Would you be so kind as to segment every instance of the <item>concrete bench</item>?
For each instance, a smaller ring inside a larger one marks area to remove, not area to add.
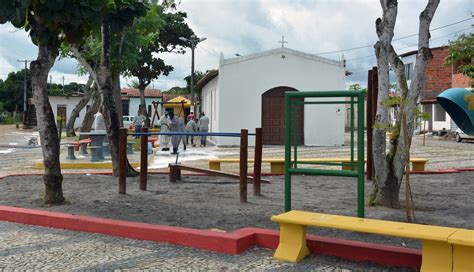
[[[297,160],[302,162],[341,163],[345,163],[345,165],[342,165],[342,170],[349,170],[352,168],[347,164],[351,163],[349,158],[302,158]],[[262,163],[270,163],[271,173],[274,174],[284,174],[284,159],[274,158],[262,159]],[[208,159],[209,169],[220,171],[221,167],[221,163],[239,163],[241,159],[237,158],[219,158],[215,159]],[[425,171],[425,166],[428,160],[423,158],[410,158],[412,165],[412,171]],[[253,159],[248,159],[248,163],[253,163]],[[357,159],[353,162],[357,163]]]
[[[67,147],[67,154],[68,154],[66,158],[66,159],[71,160],[76,160],[76,158],[74,154],[75,149],[75,145],[71,144],[68,144]]]
[[[88,138],[77,141],[72,142],[68,143],[71,144],[75,146],[75,151],[80,151],[80,154],[88,154],[86,150],[87,146],[87,145],[91,143],[91,139]]]
[[[314,213],[295,210],[271,217],[271,220],[280,224],[280,241],[277,249],[274,255],[275,259],[293,262],[298,262],[310,253],[306,244],[306,226],[332,228],[342,230],[408,238],[421,240],[422,244],[422,271],[473,271],[474,265],[472,261],[472,255],[474,247],[474,231],[454,228],[397,222],[381,220],[358,218],[354,217]]]

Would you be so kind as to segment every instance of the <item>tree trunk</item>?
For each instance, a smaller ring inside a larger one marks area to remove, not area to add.
[[[87,112],[86,110],[86,113],[80,128],[81,133],[82,132],[90,132],[94,121],[94,114],[98,112],[99,107],[102,103],[101,95],[100,92],[97,87],[97,83],[92,86],[91,92],[91,96],[92,102],[91,106]]]
[[[102,49],[101,60],[99,68],[99,79],[100,91],[102,96],[104,109],[104,117],[107,129],[107,134],[111,150],[113,174],[114,176],[118,176],[119,163],[118,160],[119,134],[120,123],[114,96],[114,90],[112,78],[110,71],[110,49],[111,43],[110,24],[105,18],[102,27]]]
[[[140,105],[141,113],[146,117],[145,122],[145,127],[150,128],[150,117],[147,110],[145,96],[145,90],[147,86],[147,84],[140,79],[139,80],[139,86],[140,101]]]
[[[120,74],[116,72],[113,72],[111,76],[112,76],[113,91],[115,103],[119,120],[120,127],[123,127],[123,120],[122,115],[123,117],[123,112],[121,96],[121,95]]]
[[[406,150],[410,147],[415,127],[416,109],[420,93],[424,83],[424,77],[426,66],[431,56],[429,49],[429,26],[440,0],[430,0],[420,16],[419,41],[419,46],[413,79],[410,88],[407,86],[403,63],[391,45],[397,14],[397,0],[381,0],[383,15],[382,19],[378,18],[376,22],[376,30],[379,40],[374,46],[378,64],[379,90],[378,103],[375,126],[373,134],[373,149],[375,172],[375,194],[377,203],[389,207],[400,208],[399,193],[405,168],[407,155]],[[391,130],[391,135],[387,153],[386,140],[386,130],[389,124],[387,107],[381,105],[389,99],[389,66],[394,69],[401,97],[400,109],[398,113],[395,126]],[[401,126],[401,120],[404,113],[407,118],[407,132]],[[403,135],[407,136],[408,142],[405,142]]]
[[[64,203],[65,199],[63,195],[62,186],[63,177],[61,173],[60,164],[60,148],[57,129],[53,112],[48,97],[47,86],[48,74],[54,63],[59,51],[59,47],[48,46],[39,44],[38,47],[38,59],[30,63],[30,67],[32,75],[32,86],[34,103],[36,108],[36,112],[38,125],[38,130],[40,135],[44,166],[45,167],[43,179],[45,185],[45,189],[42,201],[45,204],[60,204]]]
[[[93,79],[90,75],[89,78],[86,84],[84,92],[84,95],[72,111],[68,121],[67,120],[66,130],[67,136],[76,136],[74,128],[75,121],[78,116],[80,112],[87,104],[90,100],[93,91],[91,87],[93,83]]]

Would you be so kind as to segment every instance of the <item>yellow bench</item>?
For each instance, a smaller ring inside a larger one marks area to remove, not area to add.
[[[306,245],[306,227],[309,226],[332,228],[343,230],[370,233],[375,234],[417,239],[422,240],[422,271],[474,271],[473,255],[474,243],[474,230],[416,224],[370,219],[307,212],[295,210],[271,217],[271,220],[280,224],[280,242],[273,258],[293,262],[298,262],[310,253]]]
[[[276,158],[270,158],[266,159],[262,159],[262,163],[270,163],[271,171],[272,174],[284,174],[284,159]],[[239,163],[241,159],[237,158],[219,158],[215,159],[208,159],[209,169],[220,171],[221,169],[221,163]],[[302,158],[297,161],[306,162],[331,162],[350,163],[350,158]],[[425,166],[428,160],[423,158],[410,158],[412,165],[412,171],[425,171]],[[349,170],[352,168],[348,165],[343,165],[341,170]],[[248,162],[253,164],[254,160],[253,159],[249,159]],[[354,161],[357,163],[357,160]]]

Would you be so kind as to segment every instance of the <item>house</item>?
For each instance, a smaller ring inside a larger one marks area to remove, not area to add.
[[[65,127],[66,123],[69,119],[73,110],[82,98],[84,94],[78,93],[77,94],[64,96],[48,96],[56,121],[58,116],[63,117],[63,127]],[[91,104],[90,100],[87,105],[80,111],[74,123],[74,127],[75,129],[80,127],[84,119],[84,117]]]
[[[284,144],[284,95],[286,91],[296,91],[301,92],[312,91],[345,90],[345,69],[343,61],[337,61],[283,47],[258,53],[226,59],[221,54],[219,69],[208,72],[197,84],[196,88],[201,91],[201,109],[210,119],[210,132],[238,132],[242,129],[248,129],[250,133],[254,132],[255,128],[262,127],[263,135],[263,144]],[[307,145],[342,145],[344,141],[344,125],[345,109],[344,105],[330,104],[323,105],[306,105],[303,112],[300,108],[299,143]],[[225,137],[210,137],[217,145],[238,145],[240,139]],[[249,144],[254,144],[254,138],[249,136]]]
[[[133,116],[137,115],[140,103],[140,93],[138,89],[130,88],[122,88],[121,91],[122,108],[123,116]],[[163,97],[161,91],[158,89],[145,89],[145,93],[144,93],[147,112],[151,119],[152,119],[155,110],[153,106],[152,102],[163,102]],[[161,117],[161,105],[158,105],[158,112]],[[158,123],[156,116],[153,123],[156,124]]]
[[[72,111],[83,96],[82,92],[77,94],[62,96],[48,96],[56,120],[58,115],[63,117],[66,123],[72,112]],[[124,116],[130,115],[135,116],[138,110],[140,102],[139,89],[124,88],[121,90],[122,110]],[[153,113],[152,108],[152,101],[162,101],[162,96],[160,90],[154,89],[145,89],[145,99],[147,106],[148,113]],[[85,114],[89,108],[92,101],[89,101],[87,105],[80,112],[74,123],[74,128],[79,128],[83,121]]]
[[[425,113],[428,113],[431,117],[425,124],[427,131],[431,132],[445,129],[448,130],[456,130],[457,127],[450,117],[441,106],[437,103],[436,98],[440,93],[447,89],[456,87],[463,88],[470,88],[470,79],[466,76],[457,72],[457,66],[445,66],[445,60],[448,54],[448,47],[446,46],[431,48],[431,50],[433,57],[427,65],[425,74],[426,80],[426,86],[422,91],[420,97],[421,110]],[[417,50],[415,50],[400,55],[400,56],[405,64],[405,72],[409,86],[412,78],[416,59]],[[421,123],[417,129],[419,131],[424,131],[424,124]]]

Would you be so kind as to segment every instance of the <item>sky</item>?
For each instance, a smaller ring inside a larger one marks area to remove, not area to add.
[[[377,39],[375,32],[375,20],[383,14],[378,0],[178,0],[177,10],[186,12],[188,16],[187,22],[197,36],[208,38],[198,45],[195,51],[195,70],[204,71],[218,68],[220,53],[226,58],[260,52],[281,47],[280,41],[284,35],[285,47],[336,60],[340,60],[343,56],[347,61],[347,69],[354,74],[346,78],[346,85],[357,83],[366,86],[367,70],[376,65],[373,46]],[[461,33],[468,33],[474,31],[474,0],[441,0],[431,25],[431,48],[444,45]],[[10,72],[24,68],[23,59],[34,60],[38,49],[33,45],[26,32],[16,29],[10,24],[0,25],[0,78],[5,79]],[[420,0],[399,0],[398,14],[394,39],[399,39],[392,43],[399,54],[416,49],[418,26],[418,16],[428,1]],[[166,63],[174,66],[174,71],[167,77],[161,77],[153,82],[150,87],[166,90],[175,86],[185,86],[184,78],[191,73],[191,54],[189,49],[185,55],[167,54],[162,56]],[[77,75],[77,62],[73,59],[63,59],[57,61],[50,74],[52,82],[62,84],[64,78],[66,84],[73,81],[83,83],[87,82],[87,77]],[[121,78],[122,88],[131,82],[131,78]]]

